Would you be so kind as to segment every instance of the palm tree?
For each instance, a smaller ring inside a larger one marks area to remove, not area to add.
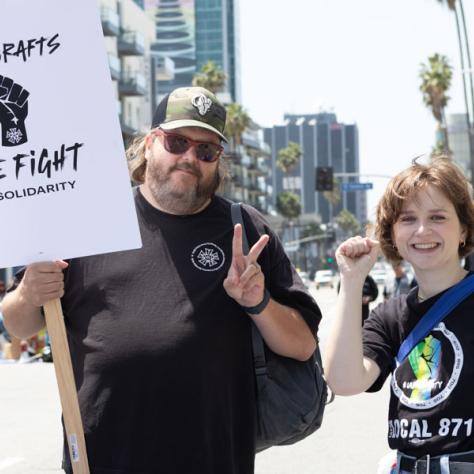
[[[464,97],[466,112],[466,122],[468,133],[470,158],[471,172],[472,179],[474,179],[474,96],[473,73],[468,36],[462,0],[436,0],[440,3],[446,3],[449,9],[454,12],[455,16],[460,55],[461,69],[461,73],[463,84]],[[468,97],[469,95],[466,81],[465,73],[466,69],[464,60],[466,56],[468,67],[468,73],[470,88],[470,96],[471,100],[470,103]]]
[[[301,213],[301,203],[299,198],[294,192],[290,191],[285,191],[278,194],[276,206],[279,213],[285,217],[290,220],[298,217]]]
[[[221,67],[212,61],[208,61],[208,62],[204,64],[199,72],[195,74],[192,81],[192,85],[195,86],[203,87],[214,93],[222,91],[226,82],[227,77]]]
[[[429,64],[421,64],[420,77],[422,81],[420,88],[423,94],[423,100],[426,106],[430,108],[438,124],[438,128],[440,136],[438,140],[442,142],[442,147],[445,152],[449,153],[449,144],[446,124],[445,109],[450,98],[446,94],[451,84],[452,74],[452,68],[449,64],[448,59],[444,56],[437,53],[428,58]]]
[[[292,190],[292,186],[289,179],[289,184],[286,191],[281,192],[277,197],[277,210],[287,219],[290,232],[290,234],[295,232],[290,230],[293,229],[293,220],[299,217],[302,209],[300,197]],[[299,144],[294,142],[289,142],[287,147],[282,149],[278,152],[277,165],[282,171],[287,176],[300,160],[302,154],[302,150]],[[289,238],[294,238],[294,234],[293,236]]]
[[[277,164],[282,171],[285,175],[289,174],[289,173],[300,160],[302,155],[302,151],[300,145],[294,142],[289,142],[288,147],[280,149],[278,153]]]
[[[357,234],[360,230],[360,225],[355,216],[351,212],[346,209],[344,209],[336,216],[335,220],[339,227],[343,230],[346,235],[353,235]]]
[[[251,121],[250,117],[245,110],[240,104],[236,103],[231,103],[226,106],[227,113],[225,133],[231,140],[231,149],[234,150],[236,145],[239,145],[241,142],[241,136],[245,129],[250,125]]]
[[[277,161],[277,165],[285,175],[288,175],[300,160],[302,154],[302,150],[299,144],[294,142],[289,142],[288,146],[279,150]],[[291,210],[289,213],[283,210],[281,214],[289,219],[291,219],[299,216],[301,212],[301,204],[299,196],[293,191],[293,187],[289,181],[287,188],[287,191],[280,193],[277,198],[277,209],[280,210],[278,203],[281,199],[283,204],[280,207],[284,209],[288,207],[289,203],[291,203]],[[298,213],[293,216],[295,208],[298,208]],[[294,205],[297,201],[298,205]]]

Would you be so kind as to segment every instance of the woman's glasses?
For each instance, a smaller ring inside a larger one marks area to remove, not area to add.
[[[181,155],[187,152],[190,147],[194,146],[197,159],[201,161],[209,163],[214,162],[219,159],[222,154],[224,149],[221,145],[211,142],[199,141],[193,140],[182,135],[166,132],[160,129],[155,129],[152,133],[158,137],[163,145],[166,151],[172,154]]]

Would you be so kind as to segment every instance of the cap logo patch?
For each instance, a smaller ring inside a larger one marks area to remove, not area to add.
[[[212,105],[212,101],[207,97],[203,94],[199,94],[199,95],[194,96],[192,100],[192,105],[197,108],[200,115],[203,116],[207,113]]]

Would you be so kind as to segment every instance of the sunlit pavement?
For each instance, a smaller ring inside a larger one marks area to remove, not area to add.
[[[373,394],[363,394],[352,397],[336,397],[335,401],[327,407],[322,427],[310,437],[292,446],[274,447],[257,455],[256,464],[256,474],[376,474],[379,460],[390,452],[386,439],[389,387],[387,383],[380,392]],[[322,352],[324,350],[326,339],[334,318],[337,293],[335,289],[324,288],[319,290],[309,287],[322,311],[323,317],[319,332]],[[379,303],[380,297],[375,304]]]
[[[388,385],[379,393],[362,395],[354,397],[338,397],[327,409],[322,428],[309,438],[292,446],[272,448],[256,456],[256,474],[367,474],[376,473],[378,460],[389,451],[386,441],[386,414],[388,407]],[[0,474],[56,474],[61,472],[62,438],[59,400],[54,373],[53,365],[48,363],[0,365]],[[311,290],[324,315],[320,330],[321,346],[323,350],[328,331],[334,318],[336,291],[329,289]],[[168,473],[173,474],[193,474],[189,473]]]

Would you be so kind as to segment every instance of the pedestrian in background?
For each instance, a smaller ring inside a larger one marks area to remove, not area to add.
[[[151,130],[129,150],[132,179],[141,185],[135,189],[135,201],[143,244],[141,249],[60,261],[33,264],[17,277],[15,288],[5,299],[5,319],[10,331],[23,338],[31,336],[45,325],[40,307],[50,299],[61,297],[81,411],[91,472],[95,474],[175,474],[250,474],[254,472],[256,429],[255,381],[251,337],[251,324],[255,324],[269,348],[280,355],[299,360],[307,360],[315,350],[320,311],[290,263],[277,236],[254,207],[243,205],[243,216],[251,248],[248,255],[242,254],[242,227],[232,225],[230,203],[215,194],[224,177],[222,158],[226,110],[213,94],[202,88],[177,88],[161,101],[155,113]],[[64,469],[70,474],[71,465],[65,449]]]
[[[427,165],[415,163],[392,179],[377,207],[376,240],[358,237],[351,238],[339,246],[336,255],[341,275],[341,290],[338,297],[336,319],[326,347],[325,358],[325,371],[328,383],[336,394],[347,395],[380,390],[388,376],[392,374],[388,427],[389,446],[398,452],[394,473],[445,473],[470,474],[474,472],[473,400],[474,396],[474,294],[469,295],[396,365],[395,358],[402,343],[420,319],[446,291],[469,275],[461,266],[461,259],[474,249],[474,209],[471,186],[459,168],[448,158],[437,158]],[[389,261],[396,262],[404,259],[412,265],[418,285],[409,292],[391,298],[374,309],[362,329],[359,324],[361,291],[365,276],[375,263],[380,247]]]
[[[395,278],[390,286],[384,284],[384,292],[383,290],[384,299],[388,299],[390,297],[398,296],[402,294],[406,294],[411,290],[412,286],[406,273],[404,269],[401,261],[399,262],[394,262],[392,265],[395,274]]]
[[[10,361],[19,360],[21,353],[21,341],[15,337],[11,337],[6,328],[4,322],[2,307],[2,301],[6,294],[6,285],[4,281],[0,279],[0,354],[2,358]]]
[[[363,325],[369,315],[369,306],[371,302],[375,301],[378,297],[379,292],[377,284],[373,278],[369,275],[367,275],[364,281],[362,292],[362,315],[361,324]],[[339,294],[341,281],[339,279],[337,290]]]

